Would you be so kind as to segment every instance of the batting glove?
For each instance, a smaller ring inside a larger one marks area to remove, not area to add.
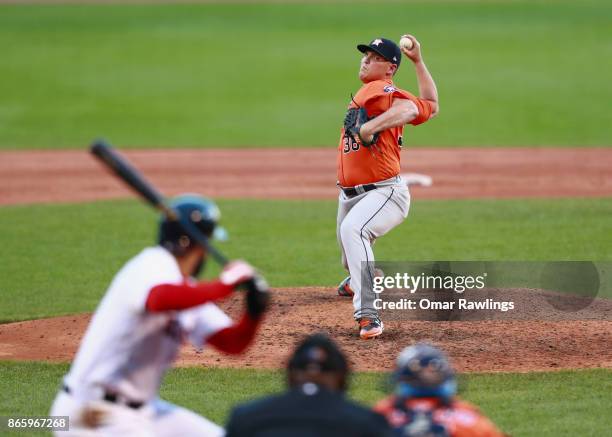
[[[227,264],[220,275],[220,282],[231,287],[236,287],[254,278],[256,274],[255,269],[251,265],[246,262],[241,260],[233,261]]]

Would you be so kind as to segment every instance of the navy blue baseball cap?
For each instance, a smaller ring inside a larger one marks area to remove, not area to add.
[[[372,51],[383,57],[383,58],[399,67],[402,58],[400,49],[398,45],[394,42],[388,39],[384,38],[376,38],[366,45],[362,44],[358,45],[357,48],[360,52],[365,53],[368,51]]]
[[[348,372],[348,364],[344,355],[335,343],[326,334],[318,333],[306,337],[297,347],[289,361],[288,366],[288,370],[308,370],[320,372],[339,372],[344,373]]]

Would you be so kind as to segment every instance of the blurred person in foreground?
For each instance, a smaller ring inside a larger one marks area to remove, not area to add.
[[[395,371],[393,375],[394,393],[376,404],[374,411],[384,415],[397,436],[414,437],[501,437],[505,435],[485,416],[473,405],[456,397],[457,387],[455,373],[446,355],[440,349],[428,344],[420,343],[404,349],[398,357]]]
[[[346,399],[344,395],[348,384],[349,369],[345,356],[329,338],[322,334],[316,334],[307,337],[300,343],[289,360],[287,375],[288,390],[284,393],[267,397],[238,406],[232,411],[227,427],[227,437],[246,436],[268,437],[275,436],[309,437],[314,436],[390,436],[390,429],[382,416]]]

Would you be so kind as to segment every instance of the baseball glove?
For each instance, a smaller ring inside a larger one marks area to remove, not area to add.
[[[344,124],[345,135],[347,135],[353,139],[356,143],[359,138],[359,143],[366,147],[369,147],[376,143],[378,137],[378,133],[374,134],[372,140],[368,142],[363,139],[360,134],[361,125],[376,117],[369,117],[365,108],[362,107],[350,108],[345,115]]]

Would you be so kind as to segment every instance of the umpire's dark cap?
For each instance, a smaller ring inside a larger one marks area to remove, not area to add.
[[[384,38],[376,38],[366,45],[362,44],[358,45],[357,48],[360,52],[365,53],[368,51],[372,51],[383,57],[383,58],[399,67],[402,58],[400,49],[398,45],[394,42],[388,39]]]
[[[288,366],[288,370],[309,370],[323,372],[337,372],[346,373],[348,369],[347,361],[344,355],[332,340],[324,334],[315,334],[307,337],[299,344],[289,361]]]

